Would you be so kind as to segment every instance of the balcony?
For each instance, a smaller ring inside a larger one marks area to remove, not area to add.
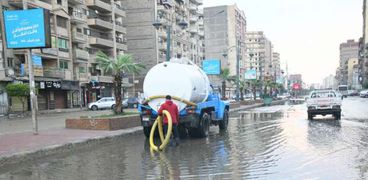
[[[190,2],[191,2],[198,5],[202,5],[203,4],[203,0],[190,0]]]
[[[117,4],[116,3],[115,14],[119,16],[126,17],[126,12],[124,8]]]
[[[86,15],[85,15],[82,13],[76,11],[72,11],[74,12],[70,15],[71,19],[71,23],[79,24],[83,24],[85,23],[87,18]]]
[[[51,0],[28,0],[29,9],[31,7],[35,8],[36,7],[42,8],[50,10],[52,9]],[[23,6],[23,0],[8,0],[9,5],[16,6],[14,7],[22,8]]]
[[[198,15],[203,16],[204,14],[203,9],[198,9],[197,12]]]
[[[88,73],[80,73],[78,74],[77,75],[77,80],[78,80],[82,82],[88,82],[89,81],[88,77]]]
[[[194,34],[197,33],[198,33],[198,31],[197,27],[191,27],[190,29],[189,27],[189,32]]]
[[[126,34],[126,30],[127,32],[126,28],[121,24],[123,23],[117,22],[116,21],[116,25],[115,28],[116,26],[116,31],[120,32],[124,34]]]
[[[196,23],[198,21],[198,17],[193,16],[191,17],[190,18],[190,23]]]
[[[49,68],[45,67],[43,71],[43,75],[44,77],[55,78],[65,79],[65,72],[66,71],[55,68]]]
[[[55,55],[56,57],[58,54],[58,49],[56,48],[42,48],[41,51],[43,54]]]
[[[89,59],[89,53],[85,50],[80,49],[76,49],[74,50],[75,58],[79,60],[84,60],[88,61]]]
[[[112,25],[113,27],[112,23],[98,18],[91,18],[87,20],[87,23],[90,27],[103,30],[112,30]]]
[[[85,4],[85,1],[83,0],[68,0],[68,3],[72,5],[76,5]]]
[[[190,4],[189,9],[192,14],[196,14],[198,9],[196,5],[191,5]]]
[[[205,36],[203,31],[199,31],[198,34],[200,37],[204,37]]]
[[[80,32],[78,32],[75,30],[73,30],[72,33],[72,40],[73,42],[82,43],[86,43],[87,41],[87,35],[84,34]]]
[[[89,44],[92,46],[94,46],[102,48],[112,48],[113,46],[113,41],[110,39],[105,39],[97,37],[94,37],[90,36],[89,39]]]
[[[97,11],[104,12],[111,12],[112,8],[111,4],[100,0],[86,0],[86,6],[92,9],[99,10]]]
[[[109,76],[91,76],[91,79],[95,80],[99,82],[112,83],[113,81],[113,77]]]
[[[122,43],[123,42],[118,42],[116,43],[117,49],[119,49],[125,51],[127,51],[127,45]]]

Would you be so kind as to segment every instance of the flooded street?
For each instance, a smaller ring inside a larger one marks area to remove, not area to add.
[[[0,167],[0,179],[123,179],[213,179],[368,179],[368,99],[358,98],[348,98],[343,101],[342,121],[335,121],[332,116],[317,116],[315,120],[307,121],[306,105],[286,105],[266,107],[243,111],[231,114],[228,132],[219,134],[218,127],[211,127],[210,137],[203,139],[183,139],[179,147],[169,147],[162,153],[150,153],[149,144],[141,132],[104,143],[98,146],[80,149],[71,153],[45,158],[38,161],[25,163],[11,167]]]

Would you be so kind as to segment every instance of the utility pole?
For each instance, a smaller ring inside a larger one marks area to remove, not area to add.
[[[38,109],[37,102],[37,97],[35,93],[35,84],[33,70],[33,63],[32,58],[31,49],[27,49],[27,55],[28,65],[29,77],[30,95],[31,107],[32,115],[33,129],[33,133],[34,135],[38,135],[38,126],[37,113]],[[27,10],[28,8],[28,4],[27,0],[23,0],[23,10]]]
[[[240,81],[239,77],[240,73],[239,70],[240,72],[240,63],[239,65],[240,57],[240,42],[238,38],[237,37],[237,42],[236,55],[237,53],[236,58],[237,58],[236,61],[236,99],[237,103],[239,101],[240,93]]]

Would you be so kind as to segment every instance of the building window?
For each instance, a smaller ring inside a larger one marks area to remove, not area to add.
[[[79,67],[79,73],[86,73],[86,68],[84,67]]]
[[[76,30],[78,33],[82,33],[82,29],[80,28],[76,28]]]
[[[89,29],[85,28],[83,30],[85,35],[91,36],[89,35],[91,34]]]
[[[68,68],[68,61],[60,61],[59,64],[59,68],[65,70],[69,69]]]
[[[57,4],[62,5],[62,0],[57,0]]]
[[[63,51],[63,50],[67,50],[68,52],[68,40],[62,38],[58,38],[58,48]]]
[[[7,58],[7,61],[8,67],[13,67],[13,58]]]
[[[67,28],[67,19],[59,16],[57,16],[57,25],[58,27]]]

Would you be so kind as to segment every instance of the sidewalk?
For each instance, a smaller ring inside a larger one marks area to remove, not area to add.
[[[142,131],[142,127],[136,127],[122,130],[112,131],[103,131],[83,130],[65,129],[65,118],[70,117],[76,117],[88,115],[105,114],[110,111],[84,111],[80,112],[67,113],[69,112],[54,114],[39,115],[39,135],[32,135],[32,123],[31,118],[23,118],[8,120],[0,120],[0,167],[1,167],[7,164],[13,164],[32,159],[39,158],[49,155],[56,154],[62,152],[67,152],[78,145],[81,145],[99,142],[101,140],[109,139],[133,133],[137,133]],[[251,105],[244,105],[230,110],[231,112],[263,106],[262,102]],[[276,104],[285,101],[277,101],[272,104]]]

